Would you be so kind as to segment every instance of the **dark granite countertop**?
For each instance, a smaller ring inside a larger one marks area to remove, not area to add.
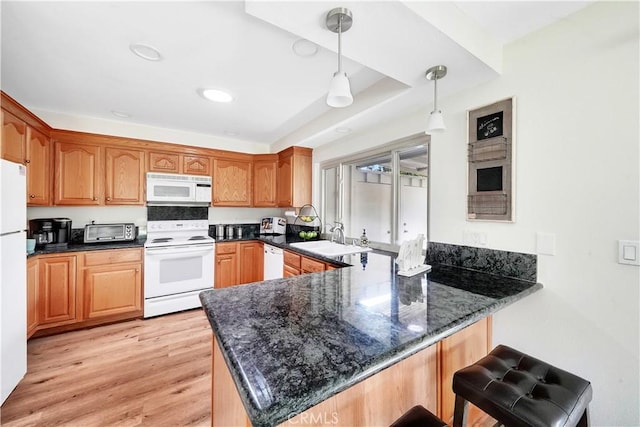
[[[469,325],[542,288],[542,284],[442,265],[434,265],[432,271],[409,278],[397,276],[393,254],[374,251],[363,256],[359,254],[345,256],[343,261],[354,266],[330,271],[206,291],[199,295],[252,424],[256,426],[275,425],[317,404],[364,379],[433,344]],[[268,241],[269,237],[258,237],[259,241],[287,248],[287,241]]]
[[[51,245],[41,248],[36,249],[34,253],[27,255],[29,257],[59,253],[87,251],[114,249],[125,249],[130,248],[143,247],[146,240],[146,238],[139,238],[133,241],[127,242],[99,243],[90,244],[78,243],[70,243],[66,245]]]

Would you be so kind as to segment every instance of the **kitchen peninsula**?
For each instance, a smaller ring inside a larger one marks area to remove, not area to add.
[[[451,387],[442,357],[446,350],[441,343],[478,325],[484,330],[484,341],[490,345],[490,318],[492,313],[541,289],[542,285],[532,280],[496,275],[445,264],[434,264],[431,272],[411,277],[397,276],[394,254],[375,251],[373,253],[349,255],[344,261],[352,265],[341,269],[220,289],[205,291],[200,296],[214,333],[213,354],[212,424],[265,426],[282,424],[387,425],[413,405],[421,404],[447,420],[450,412],[444,400]]]

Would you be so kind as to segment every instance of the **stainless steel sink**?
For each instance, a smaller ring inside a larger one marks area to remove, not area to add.
[[[371,251],[371,248],[351,245],[346,245],[326,240],[320,240],[316,241],[310,241],[294,243],[290,244],[292,247],[297,248],[323,256],[331,257],[366,252]]]

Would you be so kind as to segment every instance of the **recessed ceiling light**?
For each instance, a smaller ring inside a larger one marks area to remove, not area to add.
[[[340,133],[347,134],[345,133],[349,133],[353,130],[351,128],[343,127],[337,127],[339,128],[335,128],[335,132]]]
[[[115,116],[121,118],[130,118],[131,116],[131,115],[125,112],[115,110],[111,110],[111,113]]]
[[[315,55],[318,51],[318,46],[314,43],[308,40],[304,39],[299,39],[293,43],[292,48],[293,52],[298,56],[303,57],[310,57]]]
[[[227,103],[232,101],[233,99],[232,95],[227,92],[223,90],[217,89],[198,89],[198,93],[206,99],[216,102],[223,103]]]
[[[138,43],[134,43],[130,45],[130,50],[136,55],[146,60],[153,61],[159,61],[163,59],[161,53],[155,48],[146,44]]]

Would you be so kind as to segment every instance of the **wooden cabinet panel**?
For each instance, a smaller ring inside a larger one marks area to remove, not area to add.
[[[262,281],[264,277],[263,269],[264,258],[263,245],[258,242],[241,242],[239,245],[239,283],[241,284]]]
[[[39,311],[38,316],[40,325],[55,326],[75,322],[76,318],[76,256],[61,256],[42,259],[39,266],[39,287],[38,291]]]
[[[51,150],[50,139],[42,133],[30,127],[27,126],[26,147],[27,183],[27,204],[30,206],[46,206],[51,205]]]
[[[2,158],[17,163],[24,164],[25,160],[26,126],[26,123],[7,111],[3,110],[1,111],[2,119],[2,132],[0,156]]]
[[[214,159],[213,186],[213,206],[251,206],[252,169],[252,165],[251,161]]]
[[[301,272],[304,273],[320,272],[325,270],[325,263],[320,261],[315,260],[307,257],[301,257]]]
[[[238,255],[235,253],[232,254],[216,255],[215,278],[215,288],[222,288],[237,285],[238,283],[238,276],[237,272],[238,266]]]
[[[223,243],[217,243],[215,246],[216,255],[218,255],[236,253],[237,251],[237,243],[235,242],[225,242]]]
[[[441,388],[440,397],[440,417],[452,426],[455,402],[455,396],[451,387],[453,375],[456,371],[474,363],[489,353],[491,344],[491,316],[473,324],[440,342],[440,354],[441,366],[439,383]],[[485,417],[484,413],[470,404],[467,421],[468,425],[475,425]]]
[[[178,173],[180,172],[180,158],[179,154],[172,153],[154,152],[152,151],[148,153],[149,162],[148,167],[148,171],[153,172]]]
[[[139,249],[120,249],[116,250],[109,250],[91,251],[83,253],[83,266],[88,267],[90,266],[137,262],[140,263],[143,261],[143,252]]]
[[[144,176],[144,152],[133,150],[125,150],[117,148],[106,148],[105,152],[106,164],[106,187],[105,202],[108,206],[110,204],[123,205],[144,205],[145,174]]]
[[[294,268],[296,269],[300,269],[301,263],[301,256],[298,254],[286,250],[285,249],[283,259],[284,257],[284,264]]]
[[[297,276],[300,275],[300,270],[285,264],[283,267],[283,276],[284,278]]]
[[[103,187],[102,151],[100,147],[95,146],[61,142],[57,141],[55,145],[54,155],[55,163],[55,188],[54,205],[102,205]]]
[[[254,160],[253,167],[253,206],[258,207],[272,207],[277,206],[276,194],[277,186],[277,177],[278,163],[277,158],[270,160]]]
[[[183,155],[183,173],[187,174],[200,175],[211,175],[211,170],[210,161],[209,157],[193,155]]]
[[[119,264],[91,267],[84,269],[83,281],[84,319],[91,319],[128,313],[134,315],[142,315],[142,265],[138,263]]]
[[[38,317],[38,293],[39,271],[39,263],[37,259],[29,258],[27,261],[27,338],[31,337],[37,329],[39,320]]]
[[[277,204],[281,207],[299,207],[311,203],[312,183],[312,150],[307,148],[297,147],[291,147],[279,153],[278,169],[277,176]]]

